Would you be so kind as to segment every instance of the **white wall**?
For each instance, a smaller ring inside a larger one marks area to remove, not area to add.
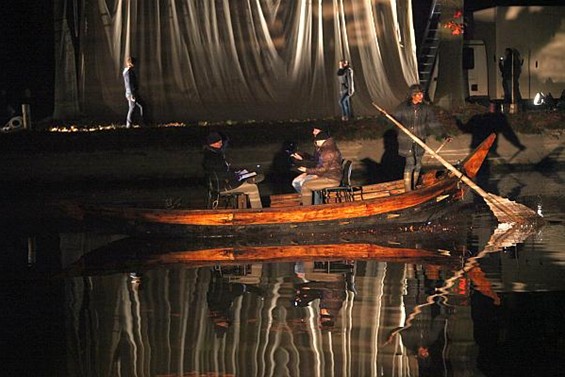
[[[558,97],[565,88],[565,7],[557,6],[536,6],[522,7],[515,6],[511,7],[498,7],[475,12],[474,16],[475,20],[474,38],[486,40],[489,67],[489,91],[491,99],[502,98],[503,94],[500,75],[497,65],[497,58],[503,55],[506,47],[518,49],[524,60],[520,82],[521,95],[525,99],[532,99],[539,90],[545,93],[551,92],[554,97]]]

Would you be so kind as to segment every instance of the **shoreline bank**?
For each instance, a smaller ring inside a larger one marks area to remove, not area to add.
[[[163,144],[157,140],[146,145],[133,145],[129,148],[92,150],[88,148],[81,151],[44,152],[40,151],[31,152],[5,151],[1,152],[0,176],[5,184],[50,184],[92,181],[94,184],[102,182],[179,181],[191,181],[205,176],[200,165],[202,147]],[[509,165],[515,167],[534,167],[543,164],[565,164],[564,147],[565,132],[557,129],[543,134],[517,134],[518,138],[527,149],[520,150],[503,136],[499,135],[497,144],[489,157],[492,169],[505,169]],[[344,158],[352,160],[354,165],[354,178],[360,179],[368,174],[367,167],[385,164],[383,157],[386,151],[384,139],[341,140],[336,135],[336,140]],[[263,172],[267,173],[271,171],[276,159],[281,157],[284,140],[280,144],[266,143],[261,145],[238,147],[232,144],[228,150],[228,157],[233,165],[254,169],[259,164]],[[453,138],[452,142],[445,145],[439,154],[449,162],[456,163],[470,153],[471,135],[463,134]],[[423,162],[426,167],[438,166],[437,162],[429,156],[425,156]],[[438,140],[428,140],[428,145],[434,150],[441,144]],[[307,151],[313,148],[306,142],[303,149]]]

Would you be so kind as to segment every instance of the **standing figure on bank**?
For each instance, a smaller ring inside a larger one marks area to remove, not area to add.
[[[126,121],[126,128],[131,128],[132,124],[132,119],[136,108],[139,109],[141,121],[143,122],[143,104],[139,95],[139,88],[138,81],[135,69],[136,58],[132,57],[127,57],[125,67],[122,74],[124,79],[125,92],[125,96],[127,100],[129,109],[127,114]]]
[[[353,117],[353,114],[351,102],[351,97],[354,93],[354,86],[353,71],[349,64],[348,60],[340,60],[339,64],[339,68],[337,72],[339,83],[339,103],[342,117],[342,121],[347,121]]]
[[[434,114],[430,106],[423,102],[424,94],[420,85],[415,84],[410,87],[410,97],[398,106],[394,115],[395,119],[407,128],[410,132],[423,141],[429,136],[431,131],[440,125],[436,123]],[[416,187],[421,169],[421,161],[424,154],[424,149],[405,133],[400,131],[398,137],[399,155],[405,158],[405,166],[403,175],[405,190],[410,191]]]
[[[313,199],[312,195],[313,191],[320,190],[324,188],[338,186],[340,183],[342,175],[342,169],[341,165],[342,159],[341,153],[338,148],[333,138],[325,131],[320,131],[315,135],[314,140],[316,148],[313,158],[316,164],[314,167],[299,166],[297,169],[302,173],[292,181],[292,185],[297,192],[301,193],[302,201],[302,206],[311,205]],[[299,154],[293,154],[291,157],[301,161],[304,158]]]
[[[211,132],[207,137],[204,149],[204,156],[202,165],[206,173],[210,176],[217,177],[219,184],[219,189],[224,192],[228,193],[239,192],[247,194],[251,208],[258,209],[262,208],[262,204],[258,187],[256,183],[252,183],[247,179],[239,179],[238,174],[238,170],[233,168],[226,160],[225,155],[225,149],[224,140],[219,132]]]
[[[500,58],[499,63],[499,68],[502,75],[502,84],[504,92],[504,102],[508,104],[521,102],[521,96],[519,86],[519,79],[523,62],[517,49],[505,48],[505,56]]]

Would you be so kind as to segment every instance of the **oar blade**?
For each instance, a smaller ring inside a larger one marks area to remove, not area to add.
[[[517,223],[522,223],[540,220],[540,216],[530,208],[526,206],[508,199],[489,193],[484,198],[489,207],[498,220],[502,223],[514,224]]]
[[[541,219],[533,210],[523,205],[495,195],[487,192],[474,183],[471,179],[461,172],[435,152],[393,117],[375,103],[372,103],[375,108],[379,110],[382,114],[405,133],[425,150],[433,156],[444,166],[459,178],[484,199],[499,221],[499,222],[511,224],[522,223]],[[489,142],[492,144],[492,140]]]

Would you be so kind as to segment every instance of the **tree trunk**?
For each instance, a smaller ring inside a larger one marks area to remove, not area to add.
[[[437,84],[434,101],[437,105],[447,110],[452,110],[464,105],[466,92],[462,64],[463,38],[463,31],[462,27],[463,19],[463,10],[464,0],[437,0],[441,10],[439,36],[440,39]]]

